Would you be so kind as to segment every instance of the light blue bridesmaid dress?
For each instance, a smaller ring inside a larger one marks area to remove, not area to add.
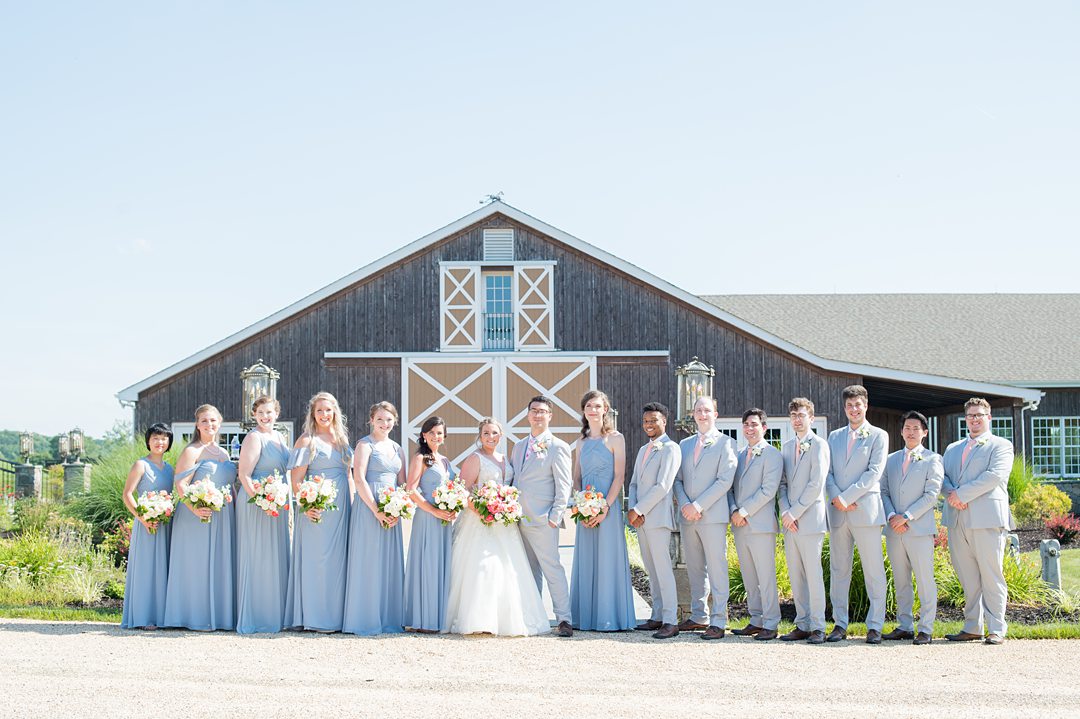
[[[415,629],[446,631],[446,610],[449,596],[453,525],[444,523],[430,513],[417,509],[413,520],[405,579],[405,625]],[[441,457],[439,462],[425,469],[419,480],[418,489],[428,502],[433,502],[433,492],[453,472],[449,460]]]
[[[579,523],[576,528],[575,549],[571,577],[571,614],[575,629],[598,631],[616,631],[633,629],[636,623],[621,502],[616,502],[609,510],[609,514],[597,528],[588,528]],[[604,445],[602,438],[588,438],[579,442],[581,479],[582,488],[591,485],[598,491],[606,493],[614,482],[614,460],[612,452]]]
[[[360,635],[373,635],[383,633],[399,633],[403,631],[403,593],[404,571],[402,530],[400,522],[390,529],[385,529],[370,510],[359,499],[350,524],[349,542],[348,584],[345,596],[345,618],[343,631]],[[365,478],[356,478],[357,483],[365,479],[376,499],[381,488],[395,485],[402,467],[401,447],[393,441],[393,455],[385,455],[375,447],[375,441],[369,436],[362,440],[371,445],[371,453],[367,465]]]
[[[204,523],[186,506],[178,506],[174,514],[170,551],[169,573],[164,625],[199,630],[233,629],[235,625],[234,503],[226,503],[221,510],[212,514],[210,523]],[[192,482],[207,478],[216,485],[234,491],[237,474],[236,466],[232,461],[203,459],[176,480],[192,475]]]
[[[127,566],[121,627],[126,628],[153,626],[164,626],[166,591],[168,580],[169,546],[171,535],[171,523],[159,524],[155,534],[151,534],[137,519],[133,524]],[[141,460],[144,466],[143,474],[134,492],[136,499],[144,492],[161,491],[173,492],[173,467],[166,462],[162,468],[155,466],[148,456]]]
[[[238,487],[236,512],[237,596],[237,633],[278,632],[283,628],[286,595],[289,573],[289,503],[281,508],[278,517],[271,517],[256,504],[248,503],[250,497],[241,482]],[[287,468],[290,452],[279,432],[262,432],[255,430],[254,434],[260,442],[258,459],[251,475],[253,480],[262,481],[277,470],[284,482],[289,483]]]
[[[352,453],[347,446],[344,455],[337,448],[317,437],[312,437],[309,448],[293,449],[288,468],[307,467],[306,477],[321,476],[336,483],[337,496],[334,502],[337,509],[323,512],[320,523],[315,523],[297,506],[295,517],[292,562],[288,583],[285,612],[285,626],[325,632],[341,631],[345,596],[345,580],[350,504],[348,474]]]

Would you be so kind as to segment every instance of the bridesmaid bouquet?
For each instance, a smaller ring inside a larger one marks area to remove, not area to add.
[[[523,513],[519,498],[519,491],[516,487],[500,484],[492,479],[477,488],[472,500],[473,506],[480,516],[481,521],[486,525],[491,525],[498,522],[508,527],[522,519]]]
[[[299,487],[297,493],[297,499],[300,506],[303,511],[314,509],[325,511],[337,510],[335,502],[338,492],[336,485],[333,481],[327,479],[321,475],[315,475],[306,479]],[[317,524],[321,522],[321,517],[312,521]]]
[[[575,492],[572,500],[571,511],[571,517],[577,523],[588,521],[602,514],[608,510],[608,506],[605,494],[597,491],[592,485],[587,485],[584,490]]]
[[[135,509],[138,516],[147,522],[156,523],[147,530],[151,535],[156,534],[157,525],[167,523],[171,519],[174,509],[173,496],[165,490],[145,492],[138,496]]]
[[[441,483],[433,492],[433,504],[443,511],[460,512],[467,506],[470,496],[469,492],[463,484],[448,478]],[[448,525],[449,521],[443,520],[441,524]]]
[[[269,475],[262,480],[254,480],[252,484],[255,494],[248,500],[248,504],[255,504],[267,514],[272,517],[279,517],[280,509],[289,503],[289,490],[279,471],[275,469],[272,475]]]
[[[221,510],[225,504],[232,502],[231,486],[218,487],[208,479],[205,478],[191,483],[188,487],[183,497],[183,501],[195,509],[208,508],[216,512]],[[203,523],[211,523],[211,517],[199,520]]]
[[[377,498],[377,504],[380,512],[390,517],[412,519],[415,507],[415,503],[410,494],[403,487],[387,486],[379,490]],[[384,525],[384,529],[390,528]]]

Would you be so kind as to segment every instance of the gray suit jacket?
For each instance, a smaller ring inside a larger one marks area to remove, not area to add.
[[[972,449],[965,465],[960,468],[966,439],[950,444],[943,457],[944,477],[942,492],[946,497],[952,491],[956,491],[959,499],[969,505],[967,510],[955,510],[946,501],[943,508],[943,524],[950,528],[955,526],[960,515],[966,512],[966,526],[976,529],[993,528],[1011,528],[1007,485],[1013,462],[1014,452],[1012,443],[1007,440],[985,432],[981,438],[986,438],[986,442]]]
[[[701,508],[702,516],[695,524],[728,524],[730,515],[726,497],[732,485],[738,461],[735,442],[729,437],[721,433],[711,445],[703,448],[697,462],[693,461],[697,442],[697,434],[685,439],[680,443],[681,463],[674,487],[678,508],[696,502]],[[679,512],[679,523],[687,523]]]
[[[642,461],[649,443],[641,447],[638,451],[628,492],[628,506],[631,510],[636,507],[645,518],[643,529],[664,528],[674,531],[673,485],[681,463],[681,455],[678,444],[669,439],[666,434],[657,439],[663,442],[663,446],[652,451],[647,461]]]
[[[936,536],[937,530],[933,509],[936,505],[943,481],[943,468],[940,456],[925,448],[921,449],[922,460],[910,462],[906,476],[903,471],[903,463],[907,448],[890,454],[887,460],[885,474],[881,484],[881,495],[886,517],[893,514],[909,514],[908,533],[914,536]]]
[[[534,453],[526,462],[525,454],[528,443],[528,436],[514,445],[511,455],[513,475],[510,483],[518,488],[524,517],[531,523],[551,522],[561,526],[572,488],[571,451],[568,444],[548,432],[538,437],[540,441],[548,440],[548,447],[544,453]]]
[[[761,454],[754,458],[745,450],[738,454],[738,464],[732,491],[729,495],[729,509],[732,514],[741,508],[748,512],[747,518],[751,532],[771,532],[775,534],[778,530],[776,507],[776,496],[783,472],[783,460],[780,452],[766,443]]]
[[[835,527],[847,522],[852,526],[882,526],[885,522],[885,516],[880,496],[880,480],[883,474],[888,451],[888,436],[885,431],[866,422],[862,425],[868,430],[868,436],[856,439],[849,458],[847,452],[849,425],[845,425],[829,434],[828,442],[831,456],[830,469],[826,482],[827,492],[830,502],[839,496],[847,505],[858,504],[852,512],[842,512],[829,504],[828,511],[830,527]]]
[[[778,492],[780,516],[787,512],[799,522],[798,530],[800,534],[824,533],[828,530],[827,517],[827,501],[825,495],[826,480],[829,471],[830,455],[827,441],[810,431],[806,439],[810,441],[810,447],[796,460],[797,436],[784,443],[782,450],[784,470]]]

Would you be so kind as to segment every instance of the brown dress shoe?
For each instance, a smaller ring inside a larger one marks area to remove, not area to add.
[[[687,619],[678,624],[678,628],[680,632],[685,631],[695,631],[706,630],[709,626],[694,621],[690,619]]]
[[[662,624],[661,628],[651,636],[655,639],[665,639],[674,637],[679,634],[679,630],[677,626],[673,624],[668,624]]]
[[[647,631],[654,631],[660,629],[662,626],[662,622],[655,620],[649,620],[640,624],[635,627],[636,630]]]
[[[1001,645],[1004,641],[1004,637],[998,634],[988,634],[984,641],[987,645]]]
[[[932,638],[930,634],[925,632],[919,632],[912,642],[915,645],[927,645],[932,642]]]
[[[558,636],[563,637],[573,637],[573,630],[569,622],[565,621],[561,621],[557,626],[555,631]]]
[[[799,641],[807,639],[811,636],[811,632],[798,628],[796,628],[791,631],[780,636],[779,639],[783,641]]]
[[[777,631],[774,629],[763,629],[755,635],[754,639],[758,641],[766,641],[776,639],[778,635]]]
[[[755,635],[764,629],[749,623],[745,628],[731,630],[733,635],[740,636],[751,636]]]
[[[702,639],[707,640],[722,639],[725,635],[725,629],[711,624],[701,636]]]
[[[829,634],[826,639],[826,641],[832,643],[846,640],[847,636],[846,627],[834,626],[833,630]]]
[[[890,641],[895,640],[910,640],[914,639],[914,632],[909,631],[898,628],[890,632],[882,635],[882,639]]]
[[[866,644],[880,644],[882,641],[882,633],[878,630],[868,630],[865,640]]]
[[[820,630],[816,630],[810,633],[806,643],[816,645],[825,643],[826,639],[824,631]]]
[[[959,642],[974,641],[983,639],[982,635],[962,631],[957,633],[945,635],[946,640],[950,641]]]

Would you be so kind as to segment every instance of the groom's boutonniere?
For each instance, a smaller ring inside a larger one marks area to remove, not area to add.
[[[923,461],[924,457],[921,449],[916,449],[911,451],[910,456],[911,461],[916,462]]]
[[[536,440],[533,444],[533,451],[537,457],[542,458],[546,456],[549,446],[549,440],[545,438],[545,439]]]
[[[752,457],[758,457],[762,454],[763,448],[761,445],[751,448],[750,453]]]
[[[865,426],[860,427],[856,432],[857,437],[861,439],[865,439],[870,436],[870,432],[869,428]]]
[[[987,444],[989,440],[985,437],[981,437],[977,439],[976,440],[976,445],[980,447],[981,447]]]
[[[800,442],[798,446],[800,451],[804,453],[810,450],[812,444],[810,440],[807,439]]]

